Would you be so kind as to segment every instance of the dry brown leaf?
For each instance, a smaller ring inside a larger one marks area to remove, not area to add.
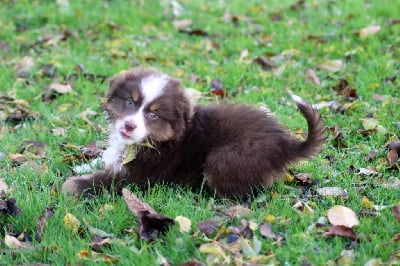
[[[269,223],[263,223],[265,224],[261,225],[260,230],[261,235],[267,238],[268,239],[276,239],[277,235],[272,231],[271,224]]]
[[[335,225],[331,227],[330,226],[328,233],[327,231],[327,235],[332,236],[339,236],[348,238],[354,240],[356,239],[356,235],[353,229],[345,226],[339,225]]]
[[[359,225],[359,223],[358,219],[356,215],[352,210],[347,207],[339,205],[337,205],[328,210],[328,218],[332,225],[343,226],[347,227],[348,228],[352,228],[355,226]]]
[[[123,189],[122,190],[122,194],[124,197],[124,199],[130,211],[136,215],[138,215],[139,212],[142,212],[147,211],[152,214],[157,214],[157,212],[153,209],[146,203],[141,201],[136,197],[128,190],[125,188]]]
[[[389,164],[390,167],[393,167],[397,162],[399,158],[397,151],[395,149],[391,149],[388,154],[387,156],[387,160]]]
[[[144,240],[150,241],[156,239],[160,233],[164,233],[168,230],[171,225],[174,224],[174,220],[168,217],[155,213],[151,213],[147,210],[138,212],[138,217],[139,233],[140,237]]]
[[[396,219],[400,222],[400,205],[396,205],[392,207],[392,212]]]
[[[216,221],[210,220],[206,220],[204,221],[200,221],[197,226],[198,226],[199,230],[203,233],[208,237],[210,237],[213,233],[217,231],[219,227],[219,225]]]
[[[318,77],[314,70],[310,69],[307,69],[306,74],[306,80],[311,82],[318,86],[321,85],[320,79]]]
[[[252,211],[248,208],[240,205],[236,205],[231,207],[226,211],[226,215],[230,216],[232,218],[238,218],[246,216],[250,214],[251,212]]]
[[[11,159],[12,163],[17,164],[21,164],[27,161],[28,161],[26,157],[23,154],[17,153],[13,154],[9,154],[9,158]]]

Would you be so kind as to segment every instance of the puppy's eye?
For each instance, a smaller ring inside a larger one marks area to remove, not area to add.
[[[126,99],[126,106],[130,108],[134,106],[134,102],[133,99]]]
[[[150,112],[149,114],[150,118],[154,120],[158,118],[159,117],[157,113],[153,111],[154,112]]]

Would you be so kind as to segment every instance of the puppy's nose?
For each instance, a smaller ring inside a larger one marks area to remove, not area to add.
[[[132,122],[128,121],[125,121],[125,124],[124,124],[126,131],[130,132],[134,130],[137,126]]]

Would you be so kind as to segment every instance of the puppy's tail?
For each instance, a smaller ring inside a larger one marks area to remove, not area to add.
[[[320,152],[325,141],[326,140],[325,133],[326,128],[323,122],[321,115],[308,103],[298,96],[293,94],[288,90],[288,92],[291,96],[294,101],[301,112],[306,119],[308,127],[308,134],[307,138],[304,142],[300,142],[295,149],[298,157],[308,158]]]

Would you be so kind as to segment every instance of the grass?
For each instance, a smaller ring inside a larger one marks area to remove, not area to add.
[[[161,256],[174,265],[196,258],[206,264],[208,255],[199,251],[199,246],[207,241],[195,226],[200,221],[214,219],[230,206],[238,203],[215,199],[206,194],[197,194],[183,188],[159,186],[145,193],[131,186],[132,191],[162,214],[172,217],[182,215],[191,218],[193,231],[189,234],[181,233],[175,226],[164,236],[150,243],[139,240],[136,232],[137,224],[122,198],[114,195],[105,195],[95,199],[70,199],[59,193],[61,185],[71,173],[70,163],[64,160],[68,154],[80,152],[73,149],[62,150],[60,143],[82,146],[94,140],[104,140],[106,124],[101,114],[100,105],[108,86],[99,78],[92,81],[75,67],[82,63],[88,74],[109,77],[134,65],[153,67],[181,79],[184,85],[208,93],[211,80],[218,78],[230,96],[229,101],[268,106],[291,131],[305,128],[304,120],[285,94],[286,87],[312,102],[335,101],[345,106],[343,113],[324,107],[321,112],[328,127],[338,126],[348,148],[335,148],[332,133],[321,155],[292,167],[293,173],[309,173],[320,186],[340,186],[348,191],[348,199],[302,195],[302,186],[283,179],[250,202],[251,214],[245,218],[263,224],[268,214],[276,218],[272,225],[273,231],[284,235],[285,241],[280,244],[261,237],[256,229],[255,234],[262,242],[261,254],[274,254],[270,263],[293,265],[308,264],[318,265],[331,264],[344,259],[341,254],[343,250],[354,250],[353,265],[363,265],[371,259],[389,260],[399,247],[392,237],[400,231],[400,226],[389,208],[381,210],[378,217],[361,216],[356,232],[363,240],[356,243],[342,237],[324,237],[309,228],[334,205],[345,205],[358,213],[365,208],[362,203],[363,195],[378,206],[391,206],[400,202],[400,190],[383,187],[391,176],[399,176],[399,169],[389,169],[385,160],[388,151],[383,146],[390,140],[398,140],[400,115],[399,94],[400,23],[390,23],[389,19],[399,19],[400,2],[386,0],[354,1],[305,1],[305,6],[289,0],[271,1],[247,0],[206,2],[182,0],[180,19],[192,19],[192,29],[202,29],[208,36],[191,35],[180,32],[173,26],[173,8],[169,1],[45,1],[2,1],[0,8],[0,92],[28,102],[30,111],[40,113],[40,118],[25,120],[16,126],[6,121],[7,110],[0,108],[0,178],[4,178],[23,213],[17,217],[0,216],[4,229],[0,234],[4,238],[7,223],[12,225],[12,232],[26,231],[34,236],[38,218],[49,204],[55,209],[55,216],[49,220],[40,242],[33,241],[34,249],[13,249],[1,244],[0,263],[4,265],[42,263],[56,265],[94,264],[93,259],[83,260],[76,254],[89,248],[91,234],[75,235],[66,227],[63,220],[66,213],[71,213],[79,219],[116,236],[117,242],[102,249],[104,254],[118,255],[120,265],[157,265]],[[26,139],[46,143],[46,157],[37,161],[34,169],[13,164],[9,156],[17,153]],[[41,99],[53,78],[43,74],[44,65],[51,65],[56,73],[55,79],[62,82],[76,73],[72,86],[74,93],[60,95],[46,103]],[[346,79],[359,97],[350,103],[332,89],[341,78]],[[371,116],[387,131],[364,136],[357,131],[362,128],[360,119]],[[261,57],[282,56],[277,68],[264,72],[252,59]],[[292,207],[299,197],[315,209],[313,214],[299,214]],[[379,33],[362,39],[355,31],[371,25],[381,25]],[[342,60],[346,65],[335,72],[318,69],[328,60]],[[21,74],[15,67],[24,57],[31,58],[34,64]],[[305,80],[306,69],[313,69],[321,80],[321,86]],[[365,176],[356,174],[362,168],[375,167],[379,176]],[[88,117],[92,124],[85,122],[80,114],[87,109],[98,113]],[[221,218],[221,224],[240,225],[240,219]],[[372,150],[377,150],[377,156],[368,162],[364,158]],[[373,98],[374,94],[392,96],[386,100],[380,101]],[[66,134],[58,135],[53,132],[55,128],[65,128]],[[240,61],[241,54],[246,48],[249,55]],[[236,18],[230,20],[227,10]],[[111,206],[107,212],[101,209],[105,206]],[[125,228],[136,229],[127,234]],[[193,75],[200,79],[194,82]]]

